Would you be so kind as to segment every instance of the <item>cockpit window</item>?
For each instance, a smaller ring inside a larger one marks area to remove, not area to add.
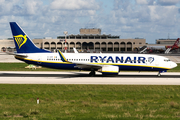
[[[170,59],[164,59],[165,63],[166,62],[170,61]]]

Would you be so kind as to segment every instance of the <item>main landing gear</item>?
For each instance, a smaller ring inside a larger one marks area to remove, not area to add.
[[[92,71],[88,74],[93,77],[94,75],[95,77],[95,71]]]
[[[161,72],[159,70],[158,75],[159,78],[161,76]]]

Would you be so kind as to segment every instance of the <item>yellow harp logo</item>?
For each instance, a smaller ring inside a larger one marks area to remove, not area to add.
[[[22,45],[24,45],[26,43],[27,39],[26,35],[22,36],[24,35],[16,35],[18,36],[14,36],[14,38],[19,48],[20,49]]]

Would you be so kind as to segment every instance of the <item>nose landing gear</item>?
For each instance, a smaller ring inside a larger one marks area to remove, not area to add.
[[[166,72],[168,71],[166,70],[162,71],[159,71],[158,73],[158,77],[162,76],[161,75],[161,73]]]

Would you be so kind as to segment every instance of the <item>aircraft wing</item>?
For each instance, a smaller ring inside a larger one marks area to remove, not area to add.
[[[87,69],[98,69],[102,68],[102,65],[91,64],[83,63],[76,63],[74,62],[73,61],[74,65],[75,63],[78,68]]]
[[[103,65],[90,64],[86,63],[72,62],[67,61],[67,60],[61,52],[59,49],[58,52],[62,61],[64,62],[68,62],[71,63],[76,64],[76,67],[83,69],[98,69],[102,68]]]

